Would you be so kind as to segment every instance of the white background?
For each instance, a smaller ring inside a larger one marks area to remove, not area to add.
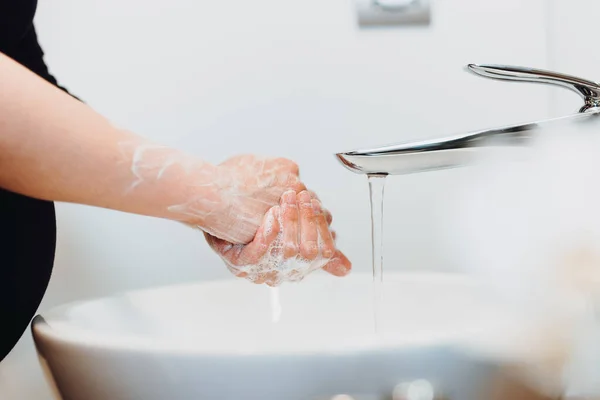
[[[431,26],[359,30],[352,0],[239,0],[219,1],[173,0],[168,2],[145,0],[40,0],[36,24],[51,72],[70,90],[120,126],[216,162],[238,153],[256,153],[289,157],[300,163],[302,178],[333,212],[340,246],[352,260],[356,271],[370,270],[370,221],[366,178],[344,170],[331,154],[352,148],[435,136],[573,113],[579,106],[577,97],[565,91],[533,85],[500,83],[475,77],[462,71],[466,63],[502,63],[554,69],[592,79],[600,77],[600,59],[584,38],[594,33],[600,5],[591,0],[434,0]],[[80,206],[61,204],[57,206],[59,237],[55,273],[40,311],[66,301],[168,283],[230,277],[205,244],[201,235],[175,223]],[[453,268],[436,235],[436,216],[457,172],[445,172],[390,179],[386,189],[386,268]],[[0,399],[48,400],[50,395],[40,372],[29,332],[0,367]]]

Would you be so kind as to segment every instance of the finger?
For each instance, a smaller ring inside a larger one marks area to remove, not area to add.
[[[322,207],[322,212],[325,214],[328,225],[331,225],[332,221],[332,214],[326,209]],[[309,191],[310,194],[312,199],[317,200],[320,202],[320,199],[317,194],[313,191]]]
[[[293,175],[297,176],[301,173],[300,172],[298,164],[293,161],[289,159],[283,158],[277,158],[272,160],[280,169],[284,170]]]
[[[225,264],[230,273],[231,273],[237,277],[244,277],[246,273],[240,270],[240,268],[236,266],[225,260]]]
[[[294,180],[290,185],[291,189],[295,191],[297,193],[299,193],[306,190],[306,187],[304,183],[299,180]]]
[[[241,251],[242,245],[234,245],[226,241],[213,236],[205,232],[204,233],[207,242],[213,251],[215,251],[225,262],[226,266],[231,273],[238,277],[245,277],[247,274],[244,272],[240,271],[239,266],[235,264],[232,260],[237,259],[237,254]]]
[[[323,269],[333,275],[338,276],[346,276],[351,270],[352,265],[350,261],[343,253],[338,250],[335,254],[333,258],[323,267]]]
[[[204,232],[205,239],[213,251],[217,253],[222,256],[224,256],[233,250],[234,246],[232,243],[216,237],[206,232]]]
[[[278,276],[278,272],[276,271],[269,271],[271,272],[261,273],[259,274],[252,279],[252,282],[256,284],[265,284],[265,283],[270,286],[276,286],[279,281]]]
[[[256,264],[264,257],[273,241],[275,241],[280,230],[279,219],[280,207],[276,206],[270,209],[263,218],[263,221],[252,242],[245,246],[240,253],[238,259],[234,261],[239,265],[251,265]]]
[[[274,287],[278,286],[281,282],[281,280],[278,272],[277,271],[273,271],[269,273],[268,273],[266,277],[265,282],[268,286]]]
[[[288,191],[282,196],[281,205],[281,225],[283,244],[283,253],[285,258],[290,258],[296,256],[298,253],[298,218],[299,218],[296,193],[292,191]]]
[[[273,186],[285,187],[298,193],[306,189],[305,185],[301,181],[299,177],[299,168],[297,164],[290,160],[284,159],[274,159],[271,163],[271,167],[274,168],[274,177]]]
[[[277,181],[283,183],[285,187],[295,191],[296,193],[300,193],[301,191],[306,190],[306,187],[299,177],[299,171],[296,169],[289,172],[289,170],[283,173]]]
[[[326,209],[322,209],[323,212],[326,218],[327,224],[330,225],[332,224],[332,214]]]
[[[318,239],[317,224],[310,194],[306,191],[302,191],[298,196],[299,213],[300,225],[299,223],[300,235],[300,254],[308,260],[314,260],[318,254]]]
[[[321,241],[320,245],[321,249],[321,253],[323,257],[328,258],[333,257],[335,250],[335,245],[325,217],[321,209],[320,202],[316,200],[312,200],[313,206],[317,215],[316,216],[318,231]]]
[[[336,231],[331,231],[332,238],[333,238],[335,244],[337,238],[337,234]]]

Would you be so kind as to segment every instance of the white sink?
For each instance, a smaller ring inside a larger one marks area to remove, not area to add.
[[[501,336],[504,315],[468,279],[459,276],[438,274],[388,274],[386,278],[382,333],[374,334],[372,284],[370,276],[357,274],[342,279],[316,273],[300,284],[284,285],[280,290],[281,313],[278,322],[271,288],[237,280],[191,284],[132,292],[124,295],[62,306],[34,319],[32,330],[40,359],[50,381],[64,400],[248,400],[311,400],[328,399],[337,394],[349,394],[356,400],[389,400],[396,384],[417,379],[427,379],[446,399],[477,400],[496,371],[493,365],[477,361],[465,353],[463,345]]]

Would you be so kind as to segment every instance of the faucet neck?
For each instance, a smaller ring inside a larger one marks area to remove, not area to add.
[[[600,108],[600,86],[598,83],[573,76],[537,69],[511,66],[501,65],[484,65],[468,64],[468,70],[480,76],[499,80],[516,81],[548,84],[565,88],[573,91],[580,95],[584,101],[584,105],[580,108],[579,112],[586,112],[591,109],[595,109]]]

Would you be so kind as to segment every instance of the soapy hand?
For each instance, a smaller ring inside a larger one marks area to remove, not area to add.
[[[279,206],[270,207],[252,242],[246,245],[233,244],[205,233],[206,239],[212,249],[220,255],[232,273],[239,277],[243,277],[259,284],[266,283],[271,286],[275,286],[285,281],[299,281],[312,271],[322,268],[335,276],[346,276],[351,268],[351,262],[335,246],[335,232],[330,231],[331,215],[328,211],[322,208],[319,199],[313,193],[303,190],[298,195],[292,190],[283,195]]]
[[[215,167],[208,181],[198,180],[196,186],[207,190],[201,191],[199,196],[192,196],[189,201],[184,204],[170,207],[170,211],[190,216],[199,216],[202,220],[201,229],[211,235],[235,244],[246,244],[252,241],[266,212],[272,207],[277,205],[283,193],[288,190],[292,190],[297,193],[306,188],[299,179],[299,168],[293,161],[281,158],[263,158],[252,155],[242,155],[231,158]]]

